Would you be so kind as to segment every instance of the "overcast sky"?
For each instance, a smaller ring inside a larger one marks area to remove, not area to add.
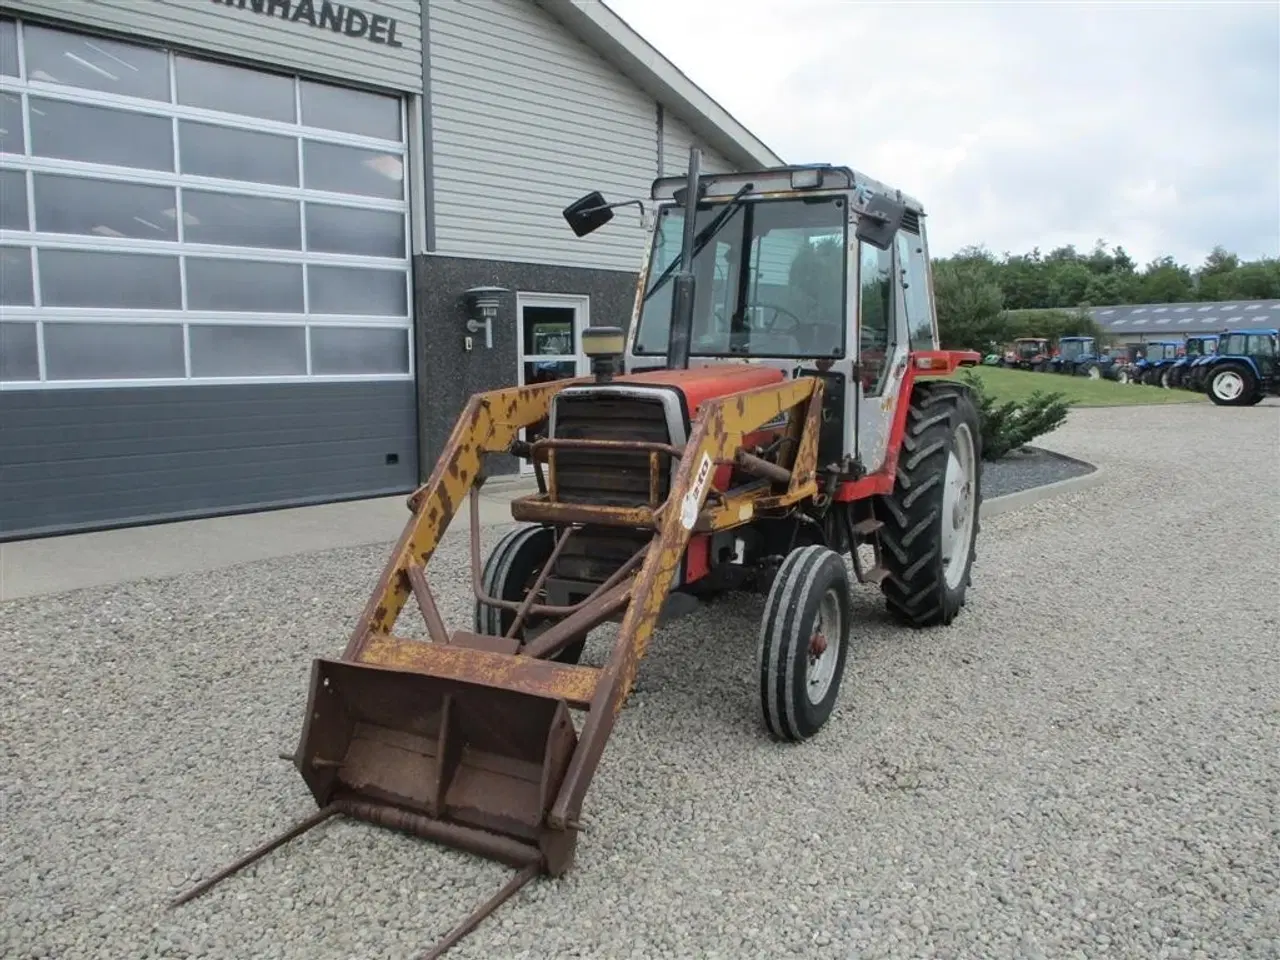
[[[1048,250],[1067,242],[1089,249],[1097,238],[1123,245],[1140,264],[1166,253],[1195,267],[1218,242],[1246,258],[1280,255],[1280,2],[1250,3],[876,3],[841,0],[604,0],[607,4],[787,162],[830,162],[852,166],[918,197],[926,207],[934,255],[946,255],[967,244],[984,244],[997,253]]]

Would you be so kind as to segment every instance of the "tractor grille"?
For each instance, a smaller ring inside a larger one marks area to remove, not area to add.
[[[561,449],[555,452],[556,497],[564,502],[616,506],[642,506],[649,503],[650,468],[648,452]],[[556,398],[556,439],[582,439],[671,443],[664,405],[660,399],[615,395],[602,391],[593,394],[561,395]],[[658,501],[665,501],[670,485],[670,458],[660,455]]]

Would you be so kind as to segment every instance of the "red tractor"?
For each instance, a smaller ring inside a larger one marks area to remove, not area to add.
[[[588,788],[656,628],[724,589],[755,590],[764,597],[752,696],[765,729],[779,741],[806,741],[829,723],[859,624],[851,599],[856,581],[878,588],[891,615],[911,629],[949,625],[966,602],[979,526],[982,447],[978,414],[967,388],[948,375],[981,359],[977,353],[940,350],[923,209],[918,202],[845,166],[803,166],[701,176],[695,149],[687,176],[655,180],[650,197],[656,208],[629,325],[586,329],[581,340],[594,375],[477,394],[467,403],[431,476],[408,501],[412,515],[340,657],[315,660],[304,725],[292,760],[320,810],[284,838],[335,814],[392,827],[519,867],[513,881],[436,949],[444,950],[505,897],[538,873],[562,874],[572,863]],[[443,623],[425,570],[451,520],[470,497],[474,622],[452,631]],[[534,463],[539,490],[511,502],[514,527],[480,563],[477,494],[490,456],[515,454]],[[580,237],[607,225],[617,206],[596,192],[565,208],[565,218]],[[611,620],[619,626],[597,665],[581,662],[589,632]],[[399,613],[412,600],[421,610],[426,640],[393,633]],[[215,880],[271,849],[267,844]]]
[[[1044,338],[1017,338],[1013,342],[1010,349],[1005,353],[1002,365],[1011,368],[1042,372],[1048,371],[1053,354],[1050,341]]]

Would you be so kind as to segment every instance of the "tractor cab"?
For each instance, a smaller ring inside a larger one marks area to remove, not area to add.
[[[1177,341],[1167,340],[1169,341],[1151,341],[1147,343],[1146,363],[1153,365],[1171,363],[1177,359],[1181,344]]]
[[[843,166],[804,166],[739,173],[698,175],[698,198],[691,217],[687,176],[660,178],[651,187],[653,210],[638,296],[625,341],[624,374],[612,391],[638,376],[651,383],[703,384],[697,389],[710,397],[742,375],[737,368],[747,365],[757,377],[817,377],[825,382],[819,462],[847,479],[879,469],[885,461],[898,394],[913,354],[916,370],[926,370],[939,349],[923,209],[915,199]],[[594,229],[575,208],[591,210],[605,203],[595,192],[564,211],[575,232]],[[558,404],[599,392],[594,386],[567,389]],[[697,412],[684,387],[688,403],[681,415],[686,424]],[[688,426],[672,423],[671,433],[681,435]],[[673,377],[671,369],[692,368]]]
[[[1182,345],[1180,341],[1170,340],[1153,340],[1144,344],[1144,354],[1134,363],[1132,375],[1135,382],[1148,385],[1159,385],[1165,368],[1177,360],[1179,351]]]
[[[1186,341],[1185,358],[1190,361],[1200,357],[1212,355],[1216,352],[1219,335],[1211,335],[1189,336]]]
[[[1161,373],[1162,384],[1170,388],[1184,387],[1188,385],[1188,378],[1191,370],[1215,354],[1219,337],[1215,334],[1208,335],[1192,335],[1187,337],[1185,348],[1181,355]]]

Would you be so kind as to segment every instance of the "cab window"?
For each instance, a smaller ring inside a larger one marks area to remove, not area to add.
[[[860,243],[860,285],[861,289],[859,320],[861,379],[864,395],[877,396],[883,388],[892,350],[892,337],[894,314],[893,261],[892,250],[882,250],[867,243]]]

